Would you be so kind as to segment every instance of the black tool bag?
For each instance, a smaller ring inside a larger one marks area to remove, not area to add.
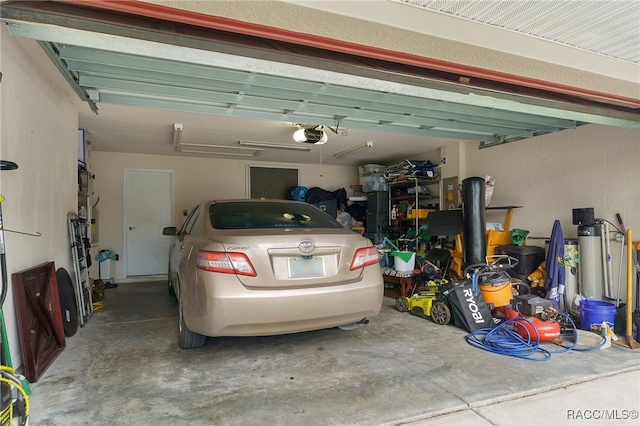
[[[451,311],[455,326],[466,330],[472,332],[481,328],[493,328],[495,325],[491,311],[484,300],[481,292],[475,293],[472,286],[472,281],[468,279],[457,282],[450,282],[440,287],[440,290],[445,297]]]

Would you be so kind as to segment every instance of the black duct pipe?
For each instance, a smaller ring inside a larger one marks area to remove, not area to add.
[[[486,233],[485,210],[485,179],[478,177],[470,177],[462,181],[463,217],[463,225],[464,261],[465,265],[469,265],[481,263],[486,263]]]

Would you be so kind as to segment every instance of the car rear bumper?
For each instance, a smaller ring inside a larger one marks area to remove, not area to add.
[[[241,285],[234,275],[230,275],[228,282],[209,283],[200,281],[195,292],[199,297],[185,301],[184,317],[187,327],[192,331],[208,336],[250,336],[273,335],[315,330],[353,323],[377,315],[381,309],[384,289],[383,279],[377,268],[366,268],[359,281],[347,284],[315,288],[291,289],[251,290]]]

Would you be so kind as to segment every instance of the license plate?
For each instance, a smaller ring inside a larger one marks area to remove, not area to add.
[[[288,266],[289,278],[308,278],[321,277],[325,276],[325,270],[324,259],[321,257],[290,257],[288,260]]]

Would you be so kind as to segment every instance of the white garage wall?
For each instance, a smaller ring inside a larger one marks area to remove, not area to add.
[[[0,86],[0,158],[18,163],[18,170],[0,172],[0,192],[6,199],[2,204],[4,229],[28,232],[41,232],[41,238],[6,232],[5,236],[8,282],[12,274],[49,261],[55,262],[56,268],[65,267],[72,275],[71,256],[66,218],[67,212],[77,210],[77,110],[74,106],[74,95],[60,74],[46,57],[35,63],[34,57],[40,58],[45,55],[35,42],[27,41],[18,42],[6,32],[6,28],[2,25],[0,41],[0,70],[3,74]],[[13,365],[20,366],[22,362],[12,289],[9,285],[9,291],[3,306]]]
[[[627,228],[633,230],[633,240],[640,240],[640,130],[630,130],[594,125],[577,128],[492,148],[477,150],[478,143],[465,143],[466,177],[491,175],[496,181],[491,206],[520,205],[525,207],[514,211],[511,227],[529,230],[530,236],[543,238],[529,240],[530,245],[544,246],[544,237],[549,239],[555,219],[560,219],[564,237],[577,237],[577,226],[572,224],[572,208],[594,207],[595,217],[605,219],[617,225],[615,214],[620,213]],[[612,242],[611,249],[613,257],[614,283],[617,283],[620,252],[620,244]],[[486,221],[501,222],[505,213],[489,213]],[[623,284],[627,268],[623,263]]]
[[[95,175],[94,188],[95,198],[101,198],[97,207],[99,214],[98,224],[99,250],[109,249],[121,255],[124,251],[123,240],[123,203],[124,169],[129,168],[174,170],[175,198],[174,220],[176,226],[181,226],[183,218],[182,209],[190,210],[199,201],[216,198],[246,198],[247,165],[269,166],[299,167],[300,184],[310,188],[316,186],[332,191],[344,187],[351,195],[350,184],[358,184],[358,169],[353,167],[262,163],[240,160],[132,154],[93,151],[91,157],[92,171]],[[115,280],[124,279],[124,263],[116,262]]]

